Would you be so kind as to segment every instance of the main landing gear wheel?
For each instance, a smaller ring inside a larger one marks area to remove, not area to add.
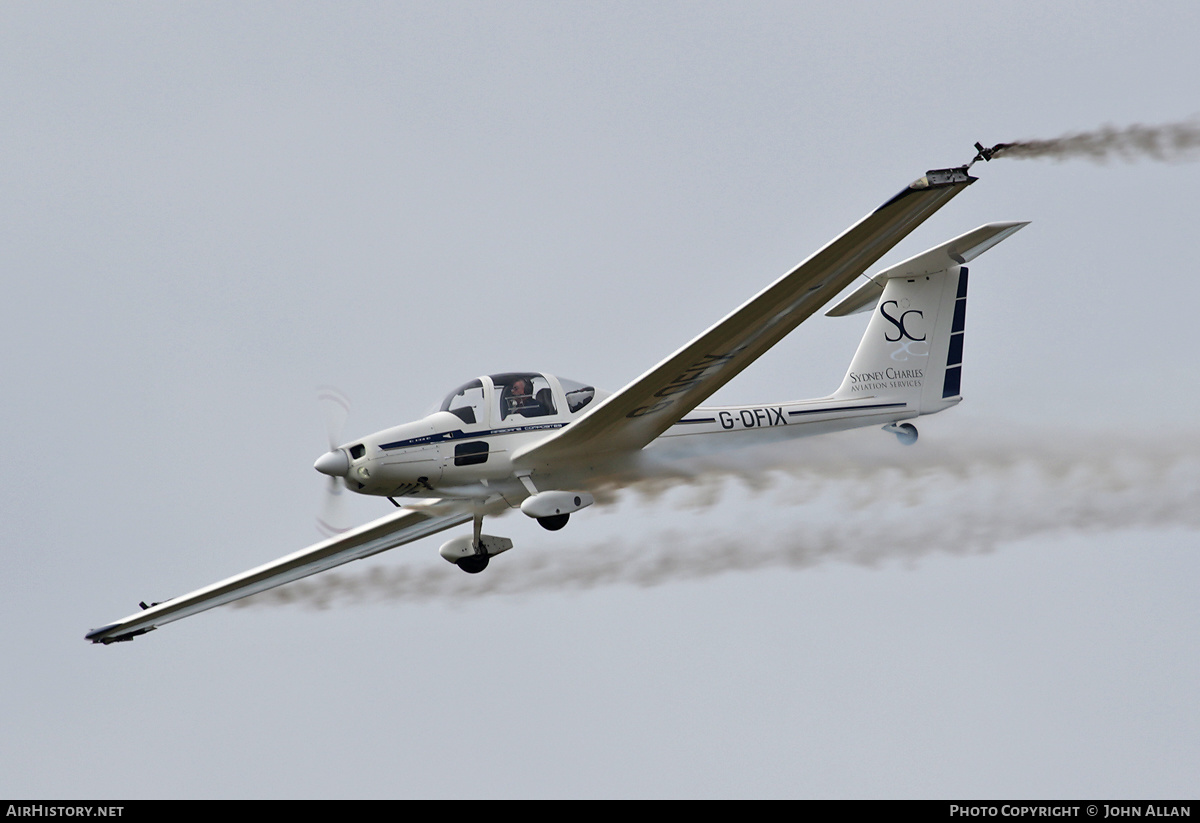
[[[465,572],[471,574],[478,574],[487,568],[490,559],[488,555],[483,554],[464,557],[457,561],[458,567]]]
[[[537,521],[544,529],[551,531],[556,531],[561,529],[567,524],[570,514],[561,514],[538,518]]]

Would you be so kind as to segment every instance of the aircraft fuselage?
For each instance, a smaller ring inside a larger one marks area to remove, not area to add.
[[[548,407],[505,416],[481,403],[474,423],[449,410],[439,410],[417,421],[383,430],[338,447],[348,458],[342,478],[346,488],[360,494],[388,497],[486,498],[499,494],[515,506],[527,493],[518,475],[531,473],[512,460],[515,452],[553,433],[587,411],[583,407],[573,411],[566,404],[559,379],[539,373],[552,391]],[[742,446],[770,439],[794,438],[871,425],[882,425],[918,416],[919,410],[907,402],[877,398],[870,391],[855,399],[836,398],[741,406],[697,407],[647,447],[652,450],[692,451]],[[548,488],[572,487],[587,488],[620,469],[629,456],[606,461],[600,454],[583,465],[561,466],[536,474],[540,485],[548,480]],[[481,400],[490,399],[494,391],[481,391]],[[480,378],[481,385],[488,386],[491,378]],[[915,379],[908,371],[899,377]]]

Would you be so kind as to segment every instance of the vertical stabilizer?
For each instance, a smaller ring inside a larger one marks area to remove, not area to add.
[[[849,370],[835,396],[841,398],[873,398],[905,402],[908,415],[935,412],[959,402],[967,268],[955,265],[946,270],[917,277],[888,279]],[[953,378],[949,379],[948,362],[955,360]]]
[[[897,419],[939,411],[960,402],[966,314],[968,270],[963,264],[1022,228],[1026,223],[996,223],[985,225],[879,273],[828,313],[837,316],[873,308],[870,322],[835,398],[867,398],[905,403],[904,411]]]

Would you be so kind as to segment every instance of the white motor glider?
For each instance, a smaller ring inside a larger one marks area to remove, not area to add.
[[[483,572],[492,557],[513,547],[510,539],[482,534],[483,517],[516,507],[550,530],[562,528],[571,514],[594,503],[591,491],[613,477],[636,469],[636,455],[654,442],[692,443],[695,438],[725,438],[725,443],[807,435],[878,425],[910,444],[918,432],[906,421],[959,403],[967,281],[965,264],[1027,223],[989,223],[875,275],[827,313],[836,316],[872,310],[867,329],[841,386],[830,396],[812,400],[748,406],[704,407],[700,404],[858,278],[896,244],[976,179],[962,167],[929,171],[784,276],[613,395],[588,385],[537,372],[512,372],[481,377],[461,385],[445,397],[438,410],[419,420],[353,440],[319,457],[314,467],[359,494],[414,499],[386,516],[279,559],[182,596],[147,606],[137,613],[86,633],[89,641],[106,644],[129,640],[170,622],[466,523],[473,530],[442,545],[440,555],[468,573]]]

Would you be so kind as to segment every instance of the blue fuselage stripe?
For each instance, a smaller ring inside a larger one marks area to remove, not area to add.
[[[789,411],[788,414],[794,416],[865,410],[871,410],[897,408],[906,407],[906,403],[901,402],[897,403],[893,403],[869,405],[847,406],[822,408],[818,409]]]
[[[431,434],[420,437],[401,440],[379,445],[379,449],[386,451],[420,445],[427,445],[465,439],[478,439],[522,432],[555,429],[565,426],[567,422],[545,423],[475,432],[467,432],[461,430]]]

